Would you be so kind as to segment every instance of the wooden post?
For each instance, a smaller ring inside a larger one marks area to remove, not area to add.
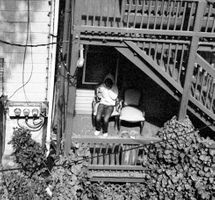
[[[4,148],[5,144],[4,145],[5,135],[5,115],[6,117],[5,113],[4,102],[6,100],[4,94],[4,58],[0,58],[0,163],[1,165],[2,157],[4,152]]]
[[[68,93],[67,102],[67,106],[65,124],[65,148],[65,155],[68,155],[69,152],[71,147],[71,140],[73,124],[74,110],[75,106],[76,92],[76,77],[75,77],[70,80],[72,82],[69,82],[68,86],[67,95]],[[75,34],[73,39],[71,53],[70,75],[74,76],[76,72],[77,64],[79,49],[79,37],[75,31],[73,33]]]
[[[61,150],[61,144],[62,136],[65,130],[64,126],[65,120],[65,88],[64,90],[66,79],[65,81],[66,72],[67,74],[67,70],[66,68],[70,65],[66,65],[69,52],[69,46],[70,30],[70,26],[71,20],[70,22],[71,16],[71,0],[66,0],[65,7],[64,21],[63,30],[63,35],[62,54],[62,58],[61,63],[58,70],[58,79],[56,83],[55,84],[55,101],[56,113],[54,117],[56,117],[57,133],[57,147],[56,152],[57,150],[57,155],[59,155]]]
[[[197,52],[198,47],[199,37],[198,36],[194,34],[191,41],[190,48],[188,63],[186,71],[185,81],[184,84],[184,88],[181,100],[179,112],[178,116],[178,120],[181,120],[185,118],[187,110],[189,100],[190,96],[190,89],[191,83],[194,67],[195,60]],[[201,26],[201,22],[206,4],[205,0],[203,0],[198,2],[198,6],[196,16],[194,27],[194,32],[196,33],[200,31]]]
[[[4,110],[3,105],[2,101],[3,102],[1,99],[1,96],[0,99],[0,165],[1,163],[1,162],[3,154],[3,137],[4,139],[3,132],[4,134],[3,125],[3,116]]]
[[[5,147],[5,139],[6,123],[6,114],[5,101],[7,100],[7,96],[2,96],[4,95],[0,96],[0,166],[2,163],[2,158],[4,153]]]
[[[77,63],[79,55],[80,39],[80,34],[79,32],[75,30],[76,26],[76,25],[80,25],[80,18],[81,4],[79,0],[72,2],[72,7],[73,17],[71,27],[71,45],[71,53],[67,63],[67,67],[71,66],[70,67],[67,88],[67,100],[65,124],[65,133],[64,140],[65,138],[64,148],[64,152],[67,157],[68,157],[71,146],[71,140],[73,125],[73,121],[75,105],[76,95],[76,75]]]

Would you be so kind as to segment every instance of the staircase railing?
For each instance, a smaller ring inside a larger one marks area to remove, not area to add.
[[[177,93],[182,94],[183,90],[185,76],[187,69],[187,63],[189,55],[189,45],[190,45],[188,41],[176,41],[153,39],[144,39],[144,42],[136,42],[126,41],[127,46],[135,53],[142,58],[147,62],[149,67],[155,70],[157,74],[160,78],[164,79],[174,88]],[[193,72],[191,75],[190,81],[191,83],[189,100],[197,107],[188,110],[197,112],[198,113],[198,117],[205,122],[215,120],[215,70],[214,66],[207,61],[201,56],[197,53],[195,57],[194,68]]]
[[[178,84],[182,87],[183,87],[185,75],[187,64],[187,60],[189,52],[189,46],[190,42],[185,40],[177,40],[177,36],[174,39],[166,37],[164,38],[157,38],[153,36],[154,37],[149,37],[135,43],[147,56],[153,60],[154,64],[154,66],[156,66],[158,71],[162,70],[165,74],[166,77],[172,80]]]
[[[209,64],[204,58],[197,54],[196,59],[196,61],[192,78],[191,91],[191,100],[200,107],[202,107],[211,118],[214,119],[215,109],[215,70],[213,66],[214,65]]]
[[[105,27],[135,29],[164,30],[187,31],[193,31],[195,20],[197,14],[197,10],[198,4],[201,0],[133,0],[76,0],[77,4],[79,4],[79,10],[75,9],[78,13],[79,19],[80,26]],[[205,7],[204,16],[201,23],[202,25],[201,32],[214,32],[215,28],[215,22],[214,18],[215,12],[215,7],[213,3],[209,1],[205,1]]]
[[[100,180],[107,181],[130,182],[132,181],[139,182],[144,174],[144,169],[142,166],[142,162],[144,159],[145,152],[143,150],[144,145],[148,145],[161,140],[159,139],[144,139],[138,140],[123,138],[104,138],[106,139],[89,137],[73,136],[72,139],[74,145],[84,146],[89,148],[90,152],[90,157],[88,158],[90,165],[88,167],[92,176],[92,181],[96,181]],[[118,180],[123,177],[123,180]]]

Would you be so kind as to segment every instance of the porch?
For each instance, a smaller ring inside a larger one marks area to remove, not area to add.
[[[157,126],[151,123],[146,121],[143,128],[142,133],[142,137],[140,134],[140,128],[138,125],[138,123],[133,125],[131,124],[127,125],[123,123],[119,132],[115,126],[115,121],[111,119],[109,123],[109,129],[108,134],[109,134],[108,138],[119,138],[151,138],[155,137],[156,134],[160,127]],[[93,126],[92,120],[92,116],[88,114],[76,114],[74,118],[73,134],[72,137],[92,138],[99,138],[99,136],[94,136],[94,133],[95,129]]]
[[[65,153],[69,152],[72,142],[85,143],[92,147],[91,156],[95,150],[98,157],[96,164],[92,161],[91,166],[96,168],[98,173],[102,172],[104,168],[108,171],[123,169],[128,171],[127,176],[136,164],[127,163],[123,164],[122,156],[116,166],[117,160],[113,162],[104,160],[100,161],[99,158],[104,157],[102,151],[109,152],[109,146],[113,144],[125,146],[134,145],[139,146],[140,142],[132,139],[133,135],[139,140],[149,142],[163,124],[173,116],[178,114],[179,120],[184,119],[187,113],[195,119],[194,126],[198,127],[205,123],[209,126],[214,118],[214,112],[210,106],[206,107],[204,102],[197,100],[189,90],[193,75],[199,77],[200,71],[208,74],[206,81],[207,87],[206,97],[210,105],[214,103],[215,93],[213,88],[214,72],[211,67],[214,62],[214,55],[201,58],[200,52],[212,52],[210,45],[214,46],[214,32],[215,28],[214,13],[214,4],[208,1],[193,0],[175,1],[160,0],[139,1],[117,0],[103,1],[93,0],[89,2],[83,0],[71,5],[73,13],[73,24],[69,25],[69,20],[65,26],[69,27],[64,38],[65,42],[72,34],[71,47],[70,53],[66,52],[66,43],[63,53],[67,60],[68,69],[61,67],[60,73],[67,76],[69,71],[69,84],[65,84],[65,80],[61,78],[60,94],[68,101],[64,116],[65,124],[59,127],[59,131],[65,132]],[[101,82],[107,72],[113,74],[121,95],[126,88],[133,87],[140,89],[143,95],[142,104],[146,115],[146,119],[141,138],[138,126],[123,126],[118,133],[114,128],[114,123],[110,121],[109,138],[93,137],[94,129],[91,118],[92,111],[90,109],[93,96],[83,96],[86,91],[92,94],[97,84]],[[84,45],[84,64],[82,68],[77,68],[77,61],[80,57]],[[198,75],[193,74],[195,65],[199,71]],[[58,120],[59,124],[63,121],[60,116]],[[136,157],[131,153],[129,159]],[[200,82],[196,81],[196,85],[203,85]],[[201,87],[200,96],[204,94]],[[194,91],[199,87],[195,86]]]
[[[92,104],[95,93],[95,89],[103,80],[106,75],[110,72],[115,78],[115,84],[117,85],[119,92],[118,98],[123,101],[124,97],[124,92],[129,88],[133,88],[139,90],[141,94],[139,101],[139,108],[145,112],[145,121],[142,133],[140,133],[140,123],[127,123],[123,122],[119,132],[115,126],[114,118],[111,118],[109,125],[109,135],[112,137],[120,137],[124,134],[132,135],[137,138],[141,135],[144,137],[153,137],[162,125],[173,116],[177,114],[179,103],[174,99],[156,83],[145,72],[140,69],[126,57],[118,52],[114,47],[106,46],[84,45],[85,53],[84,57],[85,59],[85,63],[83,67],[77,69],[77,83],[75,99],[73,125],[73,134],[87,136],[93,134],[95,129],[93,126],[92,115]],[[142,63],[143,68],[148,68],[147,63]]]
[[[96,181],[111,182],[142,182],[145,175],[144,170],[142,163],[144,160],[146,154],[144,148],[148,145],[161,141],[158,137],[156,138],[142,138],[142,137],[134,139],[126,138],[122,138],[111,136],[107,138],[102,138],[91,136],[87,136],[83,137],[79,135],[80,136],[72,136],[72,147],[87,147],[90,152],[90,156],[86,158],[89,162],[88,169],[90,173],[92,182]]]

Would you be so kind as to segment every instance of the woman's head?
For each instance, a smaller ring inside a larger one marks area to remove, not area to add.
[[[111,88],[113,85],[113,80],[110,78],[106,78],[108,79],[105,79],[104,83],[107,88]]]

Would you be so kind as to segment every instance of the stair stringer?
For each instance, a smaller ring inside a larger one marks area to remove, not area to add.
[[[153,69],[154,70],[163,78],[172,85],[175,89],[181,93],[183,92],[183,89],[180,84],[173,80],[173,78],[168,75],[165,71],[161,69],[161,66],[160,66],[149,56],[134,43],[135,42],[129,41],[125,41],[125,42],[130,49],[136,53],[148,63]]]
[[[153,70],[147,67],[143,64],[143,60],[138,56],[135,55],[130,49],[121,47],[115,47],[118,52],[120,53],[124,56],[142,71],[155,82],[159,85],[166,91],[175,99],[178,101],[179,101],[179,98],[177,90],[174,90],[170,88],[171,85],[169,84],[168,86],[167,82],[160,78],[158,76]]]
[[[116,47],[116,48],[120,53],[126,57],[140,69],[154,81],[159,85],[166,91],[174,98],[179,102],[181,96],[183,92],[183,89],[179,83],[175,82],[172,79],[168,74],[161,70],[159,70],[160,66],[149,56],[134,43],[135,42],[129,41],[125,41],[126,45],[127,43],[128,48],[124,48]],[[212,125],[212,121],[214,121],[215,119],[215,115],[204,107],[201,103],[197,101],[194,97],[190,95],[190,100],[188,104],[188,109],[191,113],[205,124],[214,131],[215,131],[215,129]],[[190,105],[190,103],[194,104],[196,107],[196,109],[192,108],[194,107]],[[148,63],[148,65],[143,65],[143,61]],[[196,60],[200,60],[200,58]]]

